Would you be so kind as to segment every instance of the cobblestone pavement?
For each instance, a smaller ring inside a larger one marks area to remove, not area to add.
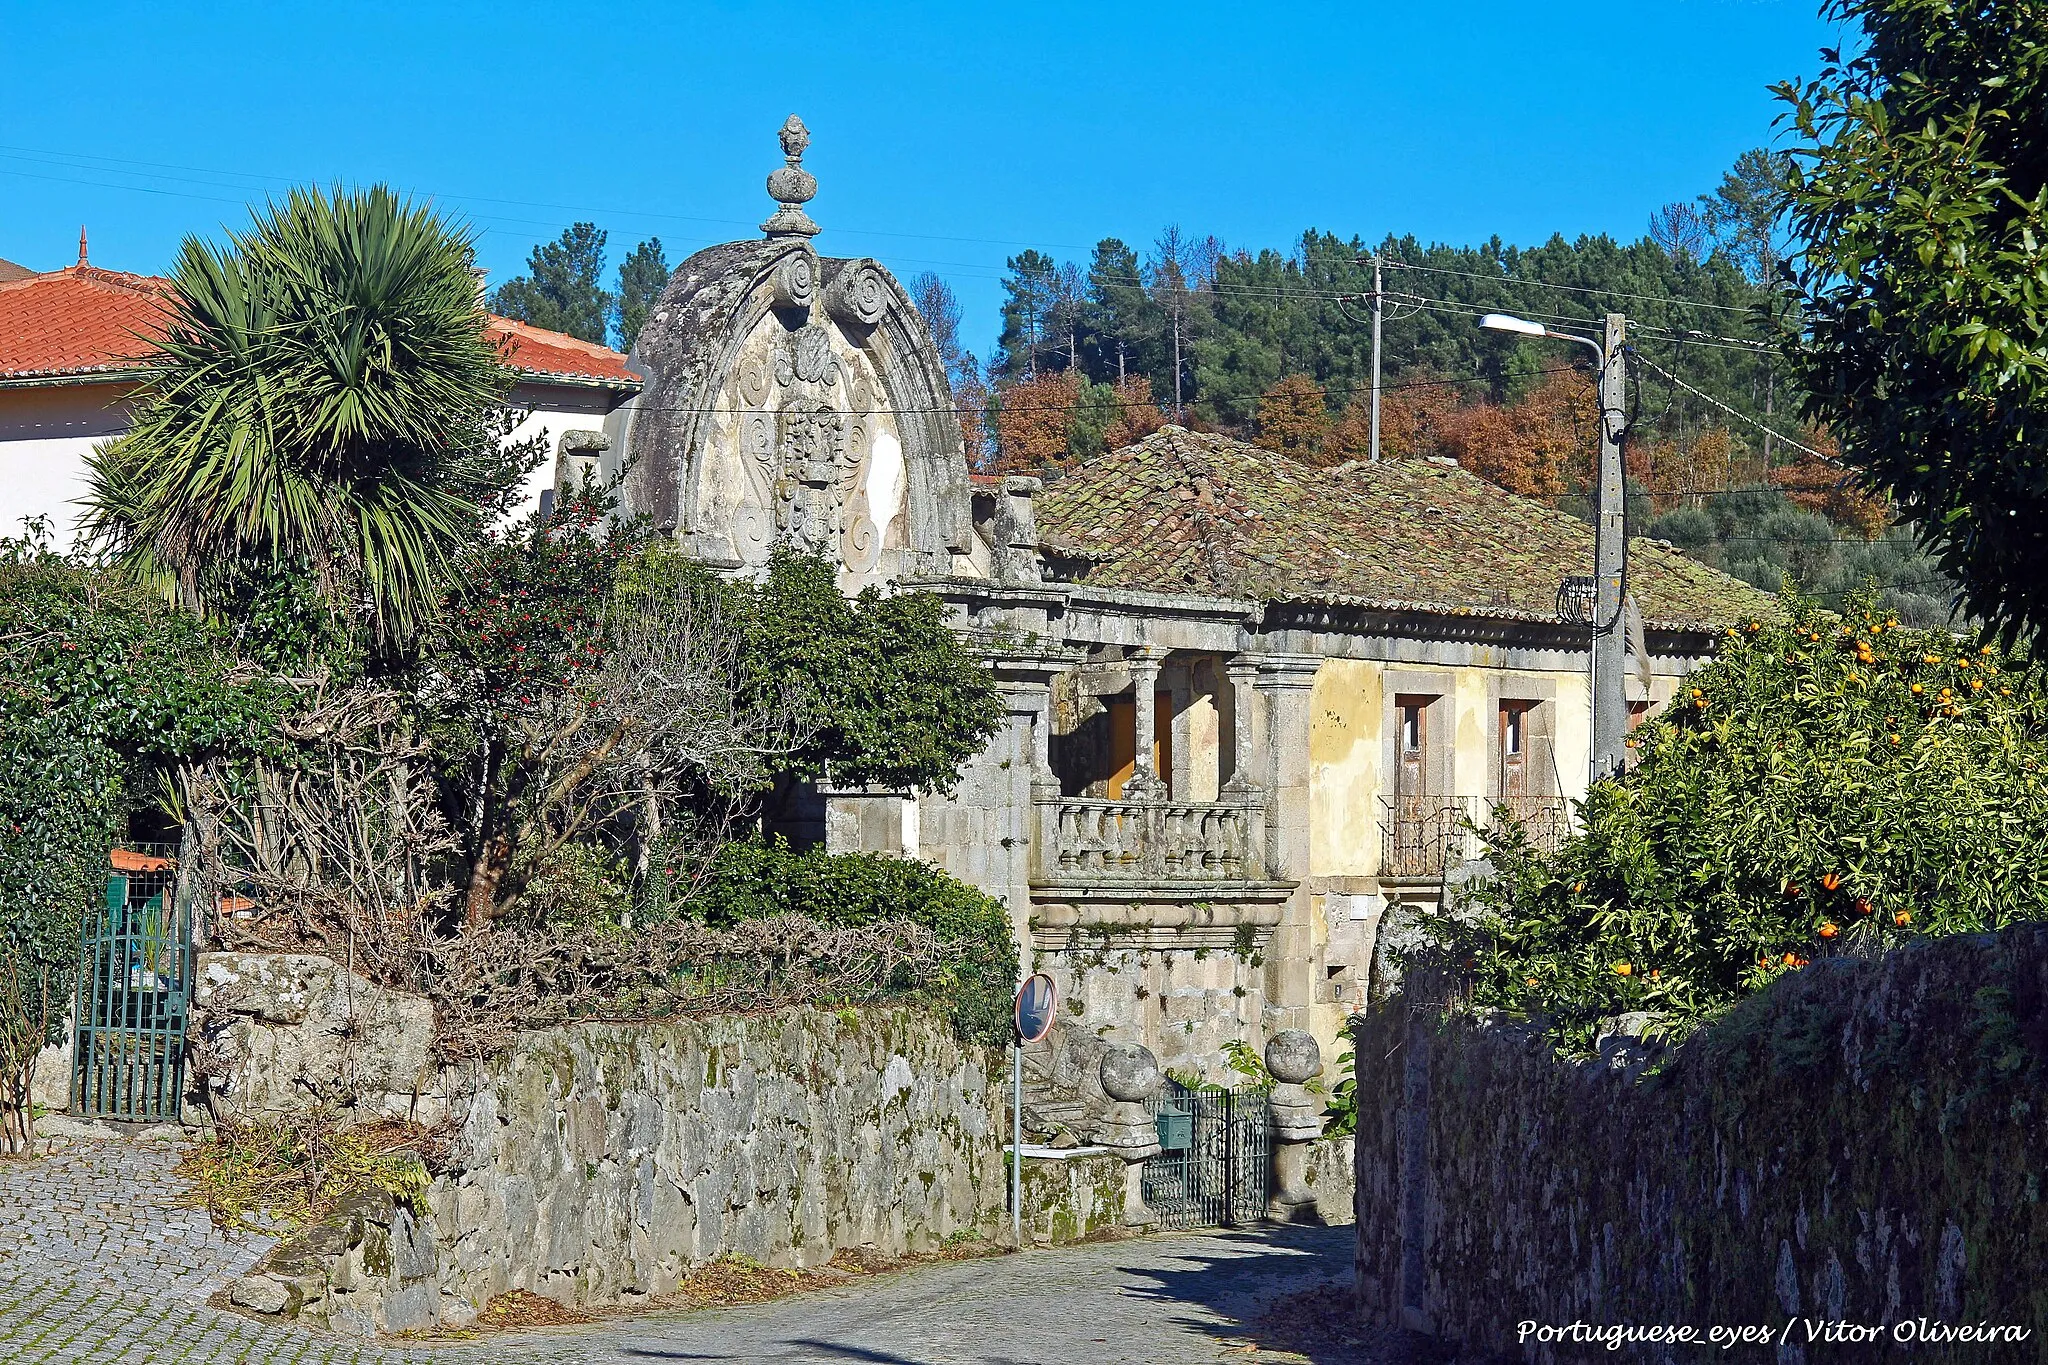
[[[212,1309],[204,1301],[269,1249],[268,1238],[227,1238],[212,1229],[204,1212],[172,1206],[178,1145],[167,1142],[87,1141],[34,1161],[0,1161],[0,1360],[12,1365],[69,1365],[73,1362],[148,1365],[425,1365],[436,1358],[422,1349],[386,1349],[266,1324]]]
[[[1313,1362],[1317,1365],[1408,1365],[1407,1346],[1399,1340],[1303,1347],[1305,1355],[1260,1349],[1242,1330],[1274,1299],[1330,1282],[1350,1286],[1353,1237],[1349,1227],[1204,1234],[1161,1234],[1126,1242],[1098,1243],[918,1268],[756,1307],[615,1319],[598,1329],[567,1329],[548,1335],[557,1360],[585,1365],[642,1365],[662,1361],[758,1361],[789,1365],[1178,1365],[1194,1362]]]
[[[1259,1233],[1173,1234],[920,1267],[751,1308],[613,1317],[586,1326],[461,1342],[372,1344],[257,1321],[213,1309],[204,1302],[268,1249],[266,1238],[223,1238],[199,1211],[174,1206],[176,1144],[96,1140],[33,1162],[0,1161],[0,1362],[15,1365],[521,1365],[533,1362],[621,1365],[668,1361],[870,1362],[876,1365],[1155,1365],[1207,1361],[1399,1364],[1398,1349],[1305,1348],[1306,1356],[1260,1350],[1239,1333],[1274,1298],[1350,1278],[1349,1229],[1301,1229]]]

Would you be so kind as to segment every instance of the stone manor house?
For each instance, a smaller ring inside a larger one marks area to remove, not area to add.
[[[1564,580],[1590,570],[1591,529],[1452,466],[1423,461],[1313,468],[1239,441],[1171,426],[1052,481],[970,476],[944,371],[923,319],[880,263],[818,254],[803,125],[792,117],[768,188],[779,204],[760,239],[712,246],[679,265],[630,356],[496,318],[522,380],[512,399],[559,451],[541,482],[622,472],[628,510],[648,513],[701,561],[746,573],[786,537],[835,559],[844,589],[933,590],[989,658],[1008,702],[1008,722],[951,794],[822,789],[813,825],[830,847],[924,857],[1006,904],[1026,961],[1059,980],[1067,1039],[1144,1042],[1164,1065],[1222,1077],[1224,1045],[1301,1027],[1333,1057],[1342,1022],[1371,990],[1388,906],[1432,900],[1468,846],[1464,823],[1511,812],[1538,838],[1557,837],[1589,774],[1588,629],[1559,619]],[[124,399],[161,282],[89,266],[0,280],[0,531],[39,511],[67,521],[91,443],[125,428]],[[1632,545],[1631,701],[1641,711],[1666,701],[1723,625],[1764,606],[1756,592],[1657,543]]]
[[[1343,1021],[1370,989],[1378,930],[1388,905],[1432,899],[1466,847],[1465,822],[1510,812],[1539,838],[1556,838],[1589,777],[1589,630],[1559,621],[1563,582],[1591,565],[1591,529],[1450,466],[1420,460],[1316,469],[1239,441],[1171,426],[1053,481],[970,476],[942,363],[914,305],[879,262],[819,255],[806,210],[817,183],[800,164],[809,134],[793,116],[768,190],[780,202],[761,239],[709,247],[679,265],[627,363],[643,385],[606,418],[605,469],[625,474],[628,507],[651,516],[703,562],[746,573],[784,536],[837,560],[842,588],[929,589],[949,602],[957,628],[987,651],[1008,701],[1008,723],[951,794],[825,789],[817,793],[827,846],[922,857],[1001,898],[1026,958],[1058,979],[1069,1034],[1147,1044],[1164,1065],[1220,1075],[1225,1044],[1305,1028],[1332,1054]],[[1632,629],[1631,701],[1641,711],[1667,700],[1724,624],[1763,606],[1754,590],[1654,542],[1635,542],[1629,573],[1641,629]]]

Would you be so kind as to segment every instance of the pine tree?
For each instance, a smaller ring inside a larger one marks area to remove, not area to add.
[[[564,230],[557,241],[536,246],[529,258],[528,274],[508,280],[493,293],[490,307],[499,315],[577,337],[601,345],[606,343],[614,297],[601,287],[607,234],[592,223],[581,221]]]
[[[667,284],[671,273],[659,237],[651,237],[630,252],[619,267],[615,307],[619,349],[630,353],[644,324]]]

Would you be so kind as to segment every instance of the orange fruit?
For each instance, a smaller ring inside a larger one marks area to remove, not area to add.
[[[1894,918],[1895,925],[1902,927],[1910,925],[1912,918],[1910,911],[1905,910],[1901,910],[1895,913]]]
[[[1839,934],[1839,928],[1833,922],[1824,922],[1817,931],[1820,937],[1827,939],[1831,939]]]

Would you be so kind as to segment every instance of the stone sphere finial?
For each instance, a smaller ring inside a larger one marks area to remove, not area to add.
[[[779,203],[777,211],[762,227],[769,238],[792,236],[810,237],[822,230],[805,212],[802,206],[816,195],[817,179],[801,167],[802,156],[811,141],[807,127],[797,115],[791,114],[778,133],[786,164],[770,173],[766,182],[768,191]]]
[[[1113,1100],[1120,1102],[1144,1102],[1159,1092],[1161,1078],[1156,1058],[1147,1048],[1139,1044],[1124,1044],[1111,1047],[1103,1053],[1099,1066],[1099,1077],[1105,1093]]]
[[[1276,1080],[1286,1084],[1303,1084],[1321,1069],[1320,1049],[1315,1039],[1305,1031],[1290,1029],[1277,1033],[1268,1041],[1265,1051],[1266,1068]]]

